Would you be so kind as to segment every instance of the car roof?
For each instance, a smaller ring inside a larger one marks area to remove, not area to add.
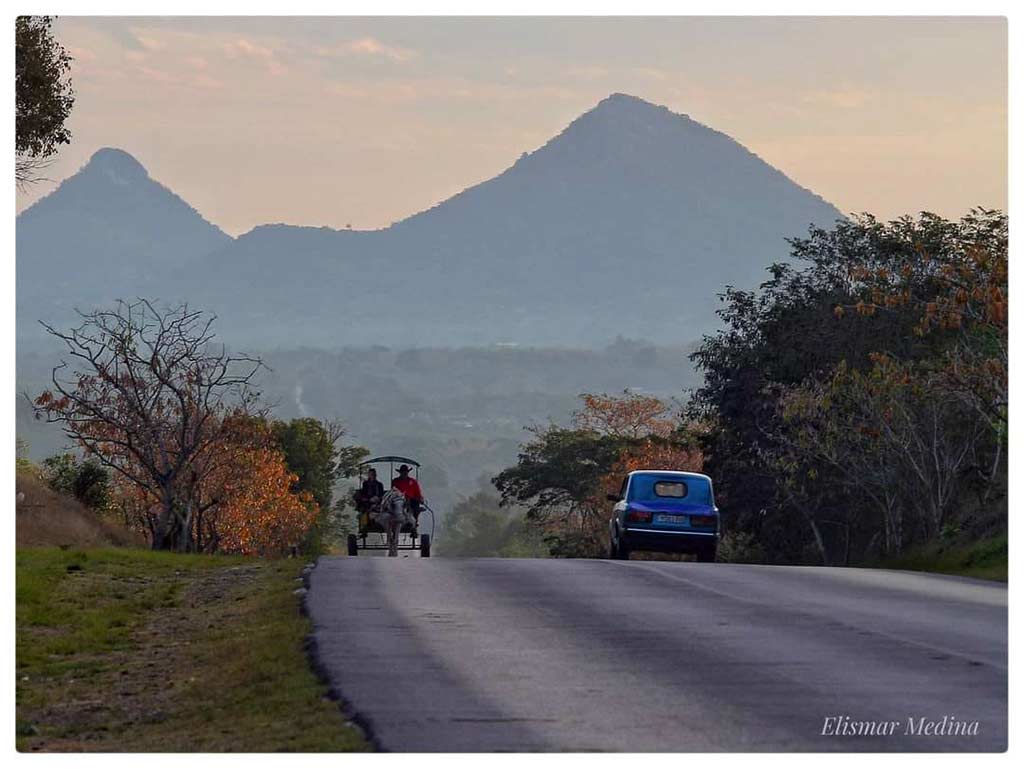
[[[635,475],[655,475],[667,477],[690,478],[700,478],[712,481],[708,475],[700,473],[685,471],[664,470],[650,469],[640,469],[632,471],[628,474],[631,477]]]

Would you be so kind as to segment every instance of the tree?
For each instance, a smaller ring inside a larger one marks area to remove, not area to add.
[[[64,333],[44,324],[47,331],[62,342],[74,366],[63,360],[52,371],[52,387],[34,399],[37,416],[56,423],[91,456],[129,481],[141,496],[155,500],[158,509],[152,529],[153,549],[192,550],[196,493],[213,464],[198,461],[209,448],[224,440],[234,424],[227,416],[243,417],[255,411],[258,397],[250,385],[262,365],[260,359],[245,355],[232,355],[215,345],[212,329],[215,318],[181,305],[162,311],[145,299],[131,303],[119,302],[114,310],[100,310],[81,315],[82,325]]]
[[[444,522],[443,552],[445,556],[463,557],[534,557],[545,554],[546,550],[535,529],[529,527],[521,511],[502,506],[499,499],[490,489],[481,490],[456,504]]]
[[[298,476],[288,467],[284,454],[277,446],[272,430],[263,419],[243,418],[236,421],[226,435],[226,439],[211,447],[200,461],[214,460],[217,466],[203,480],[202,493],[211,503],[196,521],[198,549],[247,555],[280,555],[301,544],[316,522],[320,509],[312,492],[298,487]]]
[[[18,473],[30,471],[35,467],[28,457],[29,447],[28,442],[20,438],[16,438],[16,470]]]
[[[619,396],[585,393],[580,396],[584,407],[574,412],[573,423],[580,430],[591,430],[600,434],[633,439],[654,435],[667,437],[678,427],[678,420],[671,417],[669,405],[659,398],[637,394],[627,389]]]
[[[105,511],[110,503],[111,494],[109,472],[99,462],[92,458],[81,461],[74,453],[62,453],[44,459],[42,463],[42,477],[48,486],[59,493],[73,497],[86,506],[96,511]]]
[[[344,425],[337,419],[322,421],[307,417],[284,422],[276,420],[272,425],[272,433],[289,469],[295,476],[292,491],[297,492],[308,492],[316,502],[320,512],[303,547],[310,552],[321,552],[329,541],[340,540],[348,533],[346,516],[347,498],[339,499],[337,504],[332,505],[334,487],[338,480],[356,475],[358,463],[368,455],[368,451],[360,446],[347,445],[343,443],[346,432]]]
[[[16,20],[16,88],[16,181],[21,186],[35,181],[39,171],[62,144],[69,144],[72,134],[65,124],[74,103],[74,92],[69,74],[72,58],[64,48],[51,34],[52,16],[18,16]]]
[[[943,347],[944,371],[950,385],[996,429],[1006,428],[1008,401],[1008,219],[1002,212],[976,208],[956,224],[939,220],[947,235],[940,243],[916,241],[912,252],[900,264],[855,267],[854,275],[865,284],[869,295],[852,307],[837,306],[836,311],[840,315],[851,309],[864,316],[891,313],[894,308],[908,308],[918,320],[912,331],[919,337],[937,334],[952,341]]]
[[[540,528],[554,555],[591,555],[603,546],[603,538],[595,534],[599,527],[600,509],[594,505],[595,492],[604,476],[620,455],[624,440],[613,436],[603,436],[593,431],[565,429],[553,425],[546,429],[533,429],[534,439],[523,445],[516,465],[502,471],[492,482],[501,495],[502,504],[525,506],[527,520]]]
[[[294,419],[289,422],[274,421],[271,427],[273,436],[282,452],[288,467],[296,475],[295,490],[308,491],[322,509],[330,507],[337,468],[337,450],[333,438],[325,425],[315,418]]]
[[[978,506],[992,505],[1004,461],[1007,352],[1006,216],[980,209],[955,222],[929,214],[884,223],[864,215],[791,242],[797,265],[775,265],[757,293],[726,288],[721,316],[726,327],[704,341],[692,357],[706,377],[686,411],[709,426],[702,442],[709,473],[714,476],[728,529],[756,537],[769,560],[780,562],[846,562],[874,552],[890,553],[938,534],[954,512],[960,521],[967,517],[959,491],[980,488]]]
[[[523,446],[516,465],[503,471],[492,480],[505,505],[523,505],[526,509],[526,521],[540,528],[554,555],[593,556],[604,552],[607,536],[605,494],[617,491],[624,474],[643,465],[671,469],[701,470],[701,454],[690,432],[691,428],[672,416],[670,406],[660,399],[634,394],[627,390],[620,396],[582,394],[583,407],[573,414],[571,428],[555,426],[533,429],[534,439]]]
[[[296,476],[290,471],[265,419],[238,413],[225,416],[216,441],[208,444],[192,463],[192,481],[188,486],[191,514],[187,536],[190,551],[268,556],[288,553],[306,538],[319,513],[319,508],[309,491],[294,491]],[[117,485],[114,508],[120,510],[126,525],[155,538],[159,520],[157,500],[150,492],[121,477]]]

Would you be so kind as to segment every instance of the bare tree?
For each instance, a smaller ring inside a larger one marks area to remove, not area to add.
[[[52,159],[46,159],[17,155],[15,161],[15,179],[18,190],[24,192],[33,184],[50,180],[42,174],[52,163]]]
[[[219,440],[230,422],[225,415],[254,412],[259,397],[251,385],[263,365],[261,359],[245,355],[232,355],[214,341],[214,317],[181,305],[159,309],[145,298],[132,302],[118,301],[115,309],[80,313],[82,324],[65,333],[43,323],[49,333],[64,343],[67,358],[52,370],[52,387],[33,401],[37,417],[62,425],[66,434],[105,465],[118,472],[157,501],[152,540],[153,549],[189,550],[192,544],[194,489],[206,469],[198,459]]]

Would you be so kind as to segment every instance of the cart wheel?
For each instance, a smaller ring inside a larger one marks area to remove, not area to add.
[[[421,557],[430,557],[430,546],[431,548],[430,536],[427,534],[423,534],[420,538],[421,543],[420,546],[421,553]]]
[[[347,538],[347,550],[349,556],[358,556],[357,537],[355,534],[349,534]]]

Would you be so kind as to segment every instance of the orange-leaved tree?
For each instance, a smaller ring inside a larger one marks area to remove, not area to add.
[[[82,324],[66,333],[46,325],[47,331],[65,346],[65,359],[52,370],[52,387],[33,399],[36,416],[61,425],[66,435],[92,456],[133,485],[155,505],[155,516],[150,522],[153,549],[194,550],[194,500],[191,491],[201,476],[197,463],[210,447],[224,441],[225,413],[259,413],[257,396],[250,384],[263,365],[257,357],[229,353],[214,341],[213,317],[182,305],[163,309],[144,299],[131,303],[120,301],[115,308],[82,314]]]
[[[697,425],[684,424],[678,414],[674,412],[671,404],[657,397],[639,394],[627,389],[619,396],[586,393],[580,396],[584,407],[573,414],[573,422],[577,427],[624,440],[616,462],[602,478],[594,493],[594,499],[603,501],[606,495],[617,492],[623,477],[628,473],[640,469],[659,469],[700,472],[703,465],[703,457],[696,440],[698,429]]]
[[[916,240],[912,248],[884,262],[867,258],[848,267],[849,281],[862,298],[853,305],[836,305],[834,312],[840,318],[849,310],[866,317],[885,311],[910,311],[916,319],[912,332],[918,336],[943,335],[947,340],[942,349],[946,385],[980,413],[998,432],[1006,429],[1008,400],[1008,218],[1002,212],[976,209],[956,223],[943,223],[946,235],[929,247]]]
[[[620,395],[583,393],[580,397],[584,407],[573,413],[573,424],[580,430],[591,430],[599,434],[629,439],[638,439],[652,436],[669,437],[678,426],[678,419],[673,418],[671,405],[657,397],[642,395],[627,389]]]
[[[283,554],[300,544],[317,518],[318,506],[308,491],[294,493],[289,489],[298,477],[289,471],[280,452],[262,448],[246,450],[223,485],[224,495],[208,523],[213,548],[221,552],[249,555],[268,555]]]
[[[642,468],[700,471],[702,464],[701,451],[697,448],[695,427],[683,423],[672,404],[656,397],[626,390],[618,395],[584,393],[581,397],[582,407],[573,414],[571,430],[553,426],[545,431],[536,430],[537,440],[525,446],[518,465],[500,474],[495,481],[505,503],[515,502],[528,505],[527,520],[540,527],[555,554],[590,556],[603,553],[607,537],[607,494],[617,492],[625,473]]]
[[[223,418],[218,426],[219,440],[209,442],[191,464],[191,470],[178,495],[190,510],[187,537],[192,551],[268,556],[286,553],[300,544],[314,522],[319,510],[310,493],[292,491],[298,476],[290,471],[265,419],[235,412]],[[152,538],[158,525],[160,505],[156,496],[122,476],[115,485],[115,509],[120,510],[126,524]]]

